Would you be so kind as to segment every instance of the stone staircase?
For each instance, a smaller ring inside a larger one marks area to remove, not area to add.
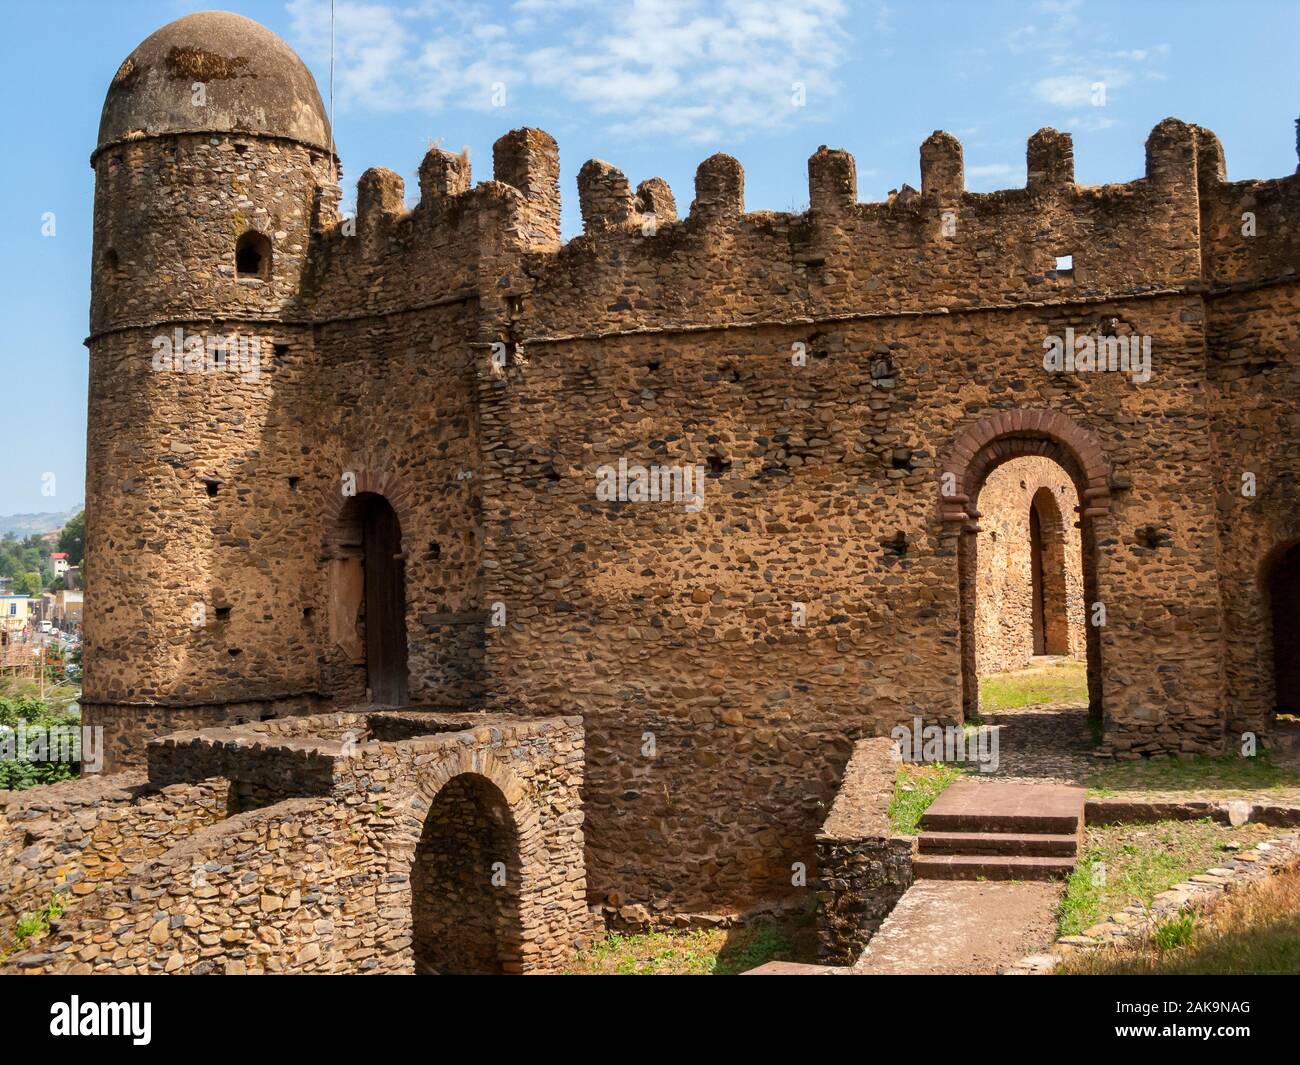
[[[1084,822],[1085,789],[1064,785],[961,781],[946,789],[922,816],[917,852],[913,859],[913,874],[916,879],[978,880],[1046,880],[1069,875],[1077,860]]]

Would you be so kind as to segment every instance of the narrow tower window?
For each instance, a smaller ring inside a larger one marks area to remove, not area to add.
[[[255,230],[250,230],[239,236],[236,244],[235,259],[237,275],[242,278],[256,278],[264,280],[269,277],[271,264],[271,244],[269,238]]]

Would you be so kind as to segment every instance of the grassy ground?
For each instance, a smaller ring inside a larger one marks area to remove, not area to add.
[[[0,698],[28,698],[35,699],[40,697],[41,692],[39,679],[22,678],[6,676],[0,678]],[[55,684],[47,682],[45,686],[45,700],[52,709],[62,712],[68,704],[78,699],[81,693],[80,685],[71,684]]]
[[[921,817],[942,791],[964,774],[964,769],[944,762],[930,765],[906,764],[899,768],[895,782],[895,795],[888,811],[893,831],[901,835],[915,835],[920,831],[919,824]]]
[[[1227,858],[1224,844],[1238,842],[1243,848],[1267,836],[1269,829],[1255,824],[1235,829],[1208,821],[1171,821],[1140,825],[1131,824],[1086,828],[1084,855],[1068,880],[1059,911],[1060,934],[1078,934],[1108,915],[1136,902],[1146,904],[1157,894]]]
[[[1044,704],[1086,706],[1088,701],[1086,666],[1084,662],[1066,658],[1061,658],[1039,665],[1035,665],[1023,670],[985,676],[980,679],[980,702],[981,714],[1020,709],[1028,706]]]
[[[1063,971],[1070,973],[1107,974],[1300,974],[1300,865],[1289,870],[1269,877],[1252,888],[1225,896],[1207,913],[1185,915],[1162,924],[1148,941],[1070,958]]]
[[[814,914],[807,912],[779,920],[773,919],[729,929],[705,929],[608,936],[578,956],[569,972],[580,975],[733,975],[774,960],[814,962],[818,959]]]
[[[1152,795],[1176,793],[1192,794],[1210,800],[1256,797],[1265,798],[1271,797],[1280,802],[1300,799],[1300,767],[1279,763],[1265,751],[1249,759],[1233,754],[1216,757],[1199,755],[1191,759],[1159,758],[1099,763],[1089,776],[1087,783],[1092,795],[1105,796],[1119,793]]]

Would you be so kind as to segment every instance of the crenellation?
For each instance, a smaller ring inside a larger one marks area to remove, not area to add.
[[[421,196],[421,205],[448,197],[458,196],[471,188],[471,165],[467,155],[455,153],[439,148],[431,148],[421,163],[419,171],[419,184]]]
[[[638,186],[636,197],[636,209],[643,215],[654,215],[657,224],[667,224],[677,220],[677,210],[675,198],[668,183],[663,178],[655,177],[641,182]]]
[[[521,128],[504,135],[495,143],[493,153],[495,179],[518,190],[523,194],[526,225],[523,241],[527,250],[550,250],[559,246],[561,200],[559,188],[559,152],[555,140],[542,130]]]
[[[1050,128],[1039,129],[1029,140],[1027,147],[1027,189],[1032,194],[1060,194],[1069,190],[1075,183],[1073,147],[1072,139],[1068,133],[1062,133]]]
[[[857,204],[857,180],[855,160],[851,154],[842,150],[832,150],[823,145],[808,159],[809,198],[811,212],[834,217],[850,210]]]
[[[365,171],[358,182],[356,204],[356,224],[357,234],[368,257],[379,253],[381,238],[406,211],[404,199],[404,181],[400,174],[385,168],[375,167]]]
[[[945,203],[960,197],[964,190],[964,172],[963,149],[959,140],[948,132],[935,130],[922,144],[920,150],[921,191],[923,196],[934,197]]]
[[[714,225],[736,219],[744,214],[744,174],[740,162],[728,155],[717,153],[702,162],[697,169],[695,180],[695,198],[689,211],[691,219]]]
[[[586,162],[578,173],[578,191],[584,231],[589,233],[608,228],[619,228],[634,221],[637,213],[636,204],[628,180],[622,171],[603,161],[594,159]]]
[[[1155,126],[1146,140],[1146,178],[1155,185],[1173,190],[1196,187],[1197,141],[1196,128],[1176,118],[1166,118]]]

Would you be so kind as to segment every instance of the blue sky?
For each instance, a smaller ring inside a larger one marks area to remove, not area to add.
[[[429,144],[470,151],[477,180],[490,178],[491,144],[502,132],[525,124],[548,129],[560,143],[566,235],[578,226],[574,176],[587,158],[603,158],[623,169],[633,183],[658,174],[670,182],[682,211],[690,204],[695,166],[714,151],[730,151],[744,164],[749,209],[801,210],[806,204],[806,158],[822,143],[851,150],[858,161],[860,199],[876,200],[905,182],[919,187],[918,146],[933,129],[947,129],[963,140],[969,189],[980,191],[1023,185],[1025,138],[1044,125],[1074,133],[1077,180],[1093,185],[1141,176],[1145,135],[1168,114],[1214,129],[1224,142],[1230,179],[1290,175],[1296,167],[1294,119],[1300,112],[1295,46],[1300,37],[1300,5],[1293,1],[1053,0],[1038,3],[842,0],[724,2],[588,0],[336,0],[334,122],[348,204],[361,171],[382,164],[407,176],[408,191]],[[0,290],[6,328],[0,348],[0,387],[7,430],[0,470],[0,513],[65,510],[83,499],[87,321],[93,176],[89,167],[104,91],[121,60],[156,27],[206,5],[171,0],[49,0],[5,7],[9,58],[0,74],[8,155],[0,169]],[[329,72],[329,0],[231,0],[228,7],[270,26],[306,59],[326,96]],[[54,235],[41,231],[52,211]]]

